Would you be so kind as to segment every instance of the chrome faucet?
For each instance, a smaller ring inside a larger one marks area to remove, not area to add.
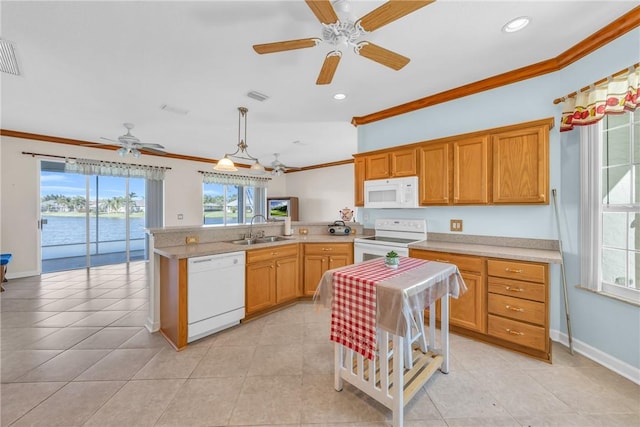
[[[254,236],[253,235],[252,229],[254,220],[258,217],[262,217],[265,223],[269,221],[267,219],[264,215],[260,214],[257,214],[259,215],[254,215],[251,220],[250,223],[249,239],[253,239]],[[264,231],[262,231],[262,234],[264,238]]]

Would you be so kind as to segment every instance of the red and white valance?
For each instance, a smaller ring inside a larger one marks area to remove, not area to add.
[[[627,111],[634,111],[640,103],[640,69],[639,64],[635,64],[625,72],[616,74],[577,93],[568,96],[560,101],[564,101],[560,128],[560,132],[572,130],[576,126],[582,126],[596,123],[608,114],[621,114]]]

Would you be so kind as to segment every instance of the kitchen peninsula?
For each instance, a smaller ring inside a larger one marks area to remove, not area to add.
[[[349,223],[353,234],[338,236],[330,234],[327,228],[328,223],[293,222],[294,235],[283,236],[284,224],[270,222],[264,224],[238,225],[223,227],[172,227],[148,230],[150,247],[153,254],[150,261],[151,285],[149,295],[149,315],[145,326],[152,332],[160,331],[178,351],[186,346],[190,335],[188,328],[188,261],[209,261],[224,254],[246,252],[246,277],[242,274],[241,282],[232,285],[246,287],[245,319],[258,316],[302,299],[310,299],[321,276],[328,269],[353,264],[353,239],[364,232],[362,224]],[[244,237],[248,234],[264,236],[249,243]]]

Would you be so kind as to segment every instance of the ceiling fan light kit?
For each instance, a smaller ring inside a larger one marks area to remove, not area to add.
[[[335,11],[334,6],[342,12],[349,12],[349,6],[345,0],[337,0],[333,6],[329,0],[305,0],[311,10],[322,25],[322,39],[313,38],[301,39],[254,45],[254,50],[260,54],[274,53],[290,50],[314,47],[323,42],[330,44],[334,48],[326,56],[316,82],[317,85],[331,84],[342,54],[338,47],[343,46],[353,48],[355,53],[366,58],[395,70],[399,70],[409,63],[409,58],[366,41],[359,40],[362,36],[390,23],[434,2],[435,0],[410,1],[406,0],[390,0],[357,20],[352,20],[349,16],[341,20]]]
[[[234,172],[238,170],[233,162],[231,158],[233,158],[248,160],[255,162],[250,166],[250,171],[256,174],[265,174],[266,172],[264,167],[257,158],[250,155],[247,150],[248,146],[246,142],[247,138],[247,117],[248,109],[245,107],[238,107],[239,114],[238,125],[238,142],[236,151],[230,154],[228,153],[221,159],[216,164],[213,169],[217,171],[228,172]],[[244,127],[244,133],[241,131]]]

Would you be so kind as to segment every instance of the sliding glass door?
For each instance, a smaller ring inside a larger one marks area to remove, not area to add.
[[[42,273],[126,262],[145,259],[145,180],[141,178],[128,178],[70,173],[64,171],[64,163],[45,161],[41,161],[40,213]]]

